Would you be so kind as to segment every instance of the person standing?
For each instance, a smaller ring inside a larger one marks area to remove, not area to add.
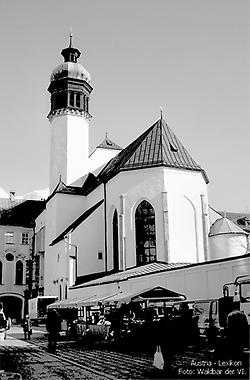
[[[226,329],[226,333],[230,354],[233,359],[241,359],[243,354],[244,347],[248,345],[248,323],[247,318],[244,312],[237,309],[235,309],[229,313],[227,317]]]
[[[0,340],[4,340],[5,338],[5,334],[6,330],[7,322],[5,315],[3,311],[3,304],[4,303],[0,302]]]
[[[57,310],[55,309],[49,309],[47,317],[46,328],[48,332],[48,351],[55,354],[56,350],[57,342],[59,338],[59,334],[61,330],[61,319],[59,314]]]
[[[32,328],[31,321],[28,314],[27,313],[24,319],[23,324],[24,339],[26,340],[28,339],[29,341],[32,333]]]

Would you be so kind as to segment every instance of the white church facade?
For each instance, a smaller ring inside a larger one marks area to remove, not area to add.
[[[53,70],[50,80],[51,108],[49,115],[51,134],[50,181],[50,195],[46,202],[46,209],[41,213],[36,221],[36,236],[42,230],[44,234],[43,283],[46,295],[56,295],[61,299],[112,292],[107,278],[112,275],[117,287],[120,279],[131,273],[134,281],[132,286],[136,286],[137,277],[135,273],[140,273],[140,287],[164,282],[163,272],[170,269],[183,270],[184,267],[223,257],[223,253],[218,257],[209,250],[209,233],[210,227],[208,195],[207,191],[208,179],[204,169],[197,164],[169,127],[162,115],[153,125],[146,128],[144,133],[123,149],[106,137],[90,156],[89,151],[89,124],[91,117],[89,110],[92,89],[89,74],[78,61],[80,50],[73,48],[71,38],[69,46],[61,51],[65,61]],[[243,255],[247,253],[246,232],[237,230],[245,246],[238,255]],[[95,288],[98,283],[107,283],[106,287]]]

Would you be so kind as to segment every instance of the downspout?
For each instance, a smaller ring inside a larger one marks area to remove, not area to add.
[[[208,213],[205,200],[205,195],[203,194],[201,194],[201,200],[202,214],[203,240],[204,253],[204,257],[205,261],[208,261],[209,257],[209,252],[208,233]]]
[[[162,200],[163,218],[163,236],[164,240],[165,258],[165,262],[168,263],[170,262],[169,245],[169,223],[168,204],[168,200],[167,193],[168,192],[164,191],[162,193]]]
[[[124,222],[125,202],[125,200],[124,195],[121,195],[120,198],[120,205],[119,224],[119,229],[120,251],[119,249],[120,257],[120,268],[121,270],[125,270],[126,268],[126,262],[125,243],[125,239]]]
[[[106,184],[105,182],[103,183],[104,187],[104,261],[105,259],[104,268],[105,272],[107,272],[108,265],[107,260],[107,195],[106,188]]]

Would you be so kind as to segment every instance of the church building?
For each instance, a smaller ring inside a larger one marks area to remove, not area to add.
[[[207,187],[209,181],[206,172],[193,158],[176,136],[162,115],[151,125],[145,126],[145,131],[124,149],[106,137],[90,155],[89,148],[89,130],[92,86],[90,75],[78,61],[81,52],[73,47],[71,35],[69,46],[61,51],[64,62],[55,67],[51,75],[48,89],[51,99],[51,108],[48,116],[51,132],[50,181],[50,194],[46,202],[46,208],[36,220],[36,236],[41,238],[42,231],[44,242],[42,265],[44,269],[43,282],[45,295],[57,295],[60,300],[97,294],[105,294],[116,290],[110,287],[110,282],[115,283],[116,289],[121,286],[120,281],[132,276],[135,280],[131,286],[135,286],[140,276],[140,288],[163,280],[157,274],[210,260],[210,255],[208,238],[210,226]]]

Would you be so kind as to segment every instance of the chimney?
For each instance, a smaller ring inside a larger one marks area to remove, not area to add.
[[[14,201],[15,199],[15,192],[14,191],[10,191],[10,201]]]

